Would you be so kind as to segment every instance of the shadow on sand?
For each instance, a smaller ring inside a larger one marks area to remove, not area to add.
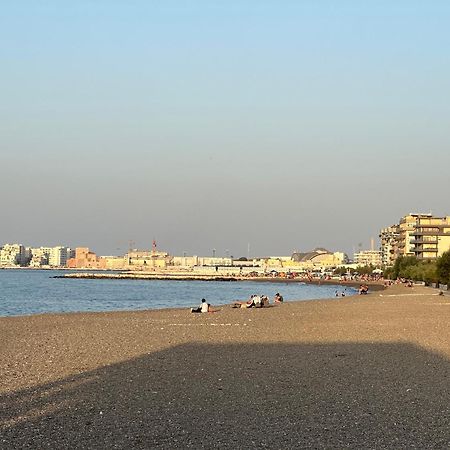
[[[337,344],[325,345],[266,345],[183,345],[40,386],[4,395],[0,399],[2,425],[0,447],[5,448],[241,448],[356,448],[450,448],[450,365],[448,360],[409,344]]]

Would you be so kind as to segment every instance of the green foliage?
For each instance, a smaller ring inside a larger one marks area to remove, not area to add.
[[[371,275],[373,271],[375,268],[375,266],[370,265],[368,266],[358,266],[356,270],[356,272],[360,274],[361,275]]]
[[[344,267],[339,267],[335,269],[334,269],[333,273],[336,275],[344,275],[346,274],[348,269]]]
[[[436,264],[436,273],[440,282],[447,284],[449,284],[450,282],[450,251],[446,251],[448,252],[443,253],[442,256],[437,259]]]
[[[386,267],[383,273],[383,277],[386,279],[395,279],[394,274],[394,268],[392,267]]]
[[[356,273],[362,275],[370,275],[372,274],[375,267],[371,265],[367,266],[359,266],[355,269],[351,268],[341,267],[334,269],[333,273],[336,275],[345,275],[348,273],[352,274],[352,275]]]
[[[392,273],[392,278],[395,279],[402,277],[406,278],[408,277],[404,274],[408,271],[408,267],[417,265],[419,262],[416,257],[412,256],[406,256],[408,257],[400,256],[395,260]]]
[[[384,272],[384,278],[394,279],[401,278],[410,279],[416,281],[424,281],[428,283],[438,281],[437,269],[436,262],[432,261],[420,261],[416,258],[412,256],[405,257],[401,256],[396,259],[393,267],[386,268]]]

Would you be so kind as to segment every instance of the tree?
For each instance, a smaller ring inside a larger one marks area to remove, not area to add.
[[[394,265],[392,269],[392,279],[396,279],[400,277],[406,277],[410,266],[418,265],[419,262],[416,257],[412,256],[399,256],[395,261]]]
[[[437,274],[440,282],[447,284],[450,283],[450,251],[449,251],[442,253],[442,256],[437,259],[436,264]]]

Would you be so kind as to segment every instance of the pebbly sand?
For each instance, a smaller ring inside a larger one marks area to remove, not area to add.
[[[435,290],[419,287],[394,286],[371,295],[328,300],[290,303],[265,309],[233,309],[226,305],[213,314],[190,314],[188,310],[71,314],[0,318],[0,448],[64,449],[163,448],[261,448],[278,449],[301,448],[406,449],[417,448],[450,449],[450,296],[437,296]]]

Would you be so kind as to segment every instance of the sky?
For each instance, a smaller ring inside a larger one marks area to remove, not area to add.
[[[54,245],[85,246],[102,255],[124,254],[130,246],[149,249],[154,238],[159,249],[174,254],[253,256],[284,255],[320,247],[352,254],[354,250],[370,248],[370,239],[409,212],[431,212],[436,215],[450,215],[449,192],[450,132],[450,3],[446,1],[264,1],[80,0],[76,2],[4,0],[0,12],[0,244],[18,242],[28,246]]]

